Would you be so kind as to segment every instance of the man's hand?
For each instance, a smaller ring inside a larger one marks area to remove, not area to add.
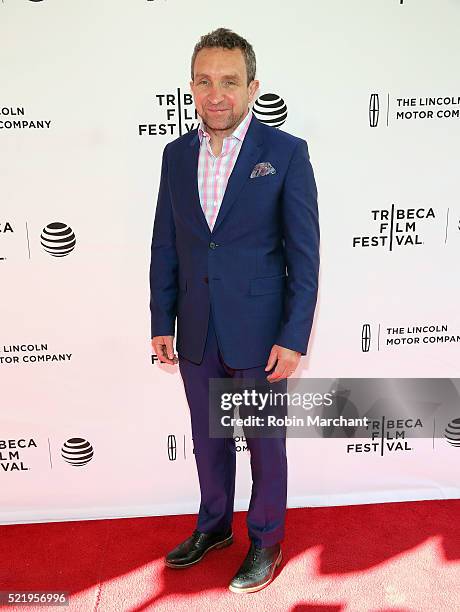
[[[265,371],[271,370],[276,365],[275,370],[266,378],[270,382],[275,382],[289,377],[296,369],[302,353],[274,344],[271,350]]]
[[[169,364],[174,365],[178,363],[178,357],[174,353],[173,346],[173,342],[174,336],[155,336],[152,340],[152,346],[155,353],[159,357],[160,362]]]

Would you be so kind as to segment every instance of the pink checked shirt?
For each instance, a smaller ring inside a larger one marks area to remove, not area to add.
[[[231,135],[224,138],[221,153],[216,157],[212,152],[209,133],[206,132],[204,122],[200,123],[198,130],[200,145],[197,174],[199,194],[201,205],[210,229],[212,230],[223,199],[230,175],[234,167],[252,117],[252,112],[250,108],[243,121],[235,129]]]

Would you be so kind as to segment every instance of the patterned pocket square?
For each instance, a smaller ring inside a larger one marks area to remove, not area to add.
[[[251,173],[250,178],[254,178],[271,174],[276,174],[276,170],[271,164],[270,162],[260,162],[254,167]]]

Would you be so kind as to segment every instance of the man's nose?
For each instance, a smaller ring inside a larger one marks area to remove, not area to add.
[[[216,105],[223,100],[223,92],[221,88],[217,85],[213,85],[208,93],[208,99],[211,103]]]

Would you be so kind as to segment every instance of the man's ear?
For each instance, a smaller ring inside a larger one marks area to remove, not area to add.
[[[260,84],[258,80],[253,80],[249,85],[248,90],[249,88],[249,102],[252,102],[256,97],[256,95],[260,87]]]

